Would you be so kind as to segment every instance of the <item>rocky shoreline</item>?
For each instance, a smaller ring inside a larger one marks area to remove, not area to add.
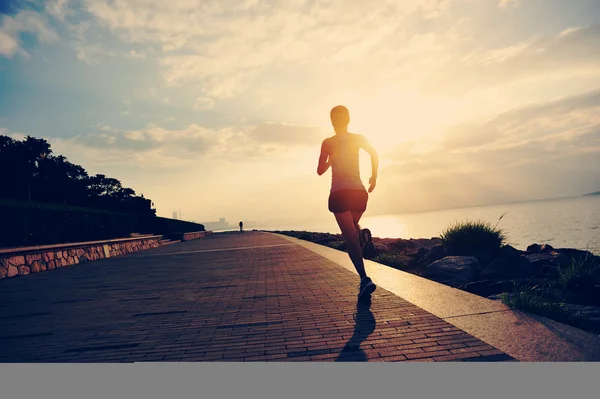
[[[444,245],[442,239],[435,237],[428,239],[398,239],[373,237],[373,248],[364,255],[367,259],[493,300],[501,300],[511,306],[554,319],[600,335],[600,257],[588,251],[569,248],[554,248],[549,245],[532,244],[524,251],[505,244],[495,252],[455,253]],[[340,234],[318,233],[299,231],[276,231],[288,235],[345,251],[344,239]]]

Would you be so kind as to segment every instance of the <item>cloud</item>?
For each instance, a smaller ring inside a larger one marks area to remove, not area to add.
[[[147,52],[143,51],[130,50],[125,56],[129,58],[136,59],[146,59],[147,57]]]
[[[195,102],[194,105],[194,109],[201,110],[206,110],[211,109],[214,107],[215,103],[211,98],[203,97],[198,97]]]
[[[458,53],[446,57],[443,64],[425,79],[423,87],[430,91],[464,91],[502,85],[521,80],[537,80],[555,76],[562,76],[572,78],[577,75],[586,74],[599,75],[600,52],[594,50],[600,47],[600,24],[567,29],[555,35],[533,38],[510,46],[473,52],[468,54]]]
[[[7,32],[0,31],[0,55],[10,58],[17,53],[19,53],[26,58],[30,55],[21,48],[20,47],[19,42],[17,38],[6,33]]]
[[[319,130],[312,127],[287,125],[279,123],[264,123],[254,126],[245,126],[209,129],[196,124],[191,124],[183,128],[170,130],[155,124],[150,124],[144,128],[121,131],[103,124],[96,124],[97,132],[77,136],[69,140],[70,145],[97,151],[105,150],[112,154],[120,154],[110,158],[110,162],[122,163],[140,162],[145,165],[181,165],[202,159],[206,160],[253,161],[265,160],[267,156],[271,162],[279,158],[284,159],[286,154],[300,146],[312,146],[319,137]]]
[[[188,87],[202,92],[202,99],[194,105],[198,109],[213,108],[217,103],[237,96],[252,89],[254,98],[260,89],[274,79],[284,82],[289,82],[288,76],[302,74],[306,77],[311,76],[329,85],[353,82],[368,88],[375,80],[386,81],[385,70],[397,73],[410,57],[406,46],[413,36],[410,29],[419,29],[410,21],[443,18],[452,21],[450,5],[468,0],[410,0],[399,2],[390,0],[378,3],[376,7],[366,2],[348,2],[337,0],[325,2],[293,1],[206,1],[201,3],[187,0],[175,0],[167,3],[157,0],[138,0],[124,1],[86,0],[87,8],[93,19],[128,45],[138,44],[155,49],[162,79],[171,87]],[[409,45],[411,51],[424,51],[422,43],[418,46]],[[263,96],[262,103],[268,104]]]
[[[386,187],[388,198],[402,198],[402,205],[396,204],[395,212],[526,200],[578,194],[600,183],[597,172],[600,168],[600,88],[599,89],[552,101],[524,106],[502,113],[482,123],[457,126],[447,131],[427,153],[415,153],[410,149],[415,143],[400,146],[384,156],[392,161],[381,169],[380,176],[380,187]],[[391,203],[386,205],[382,199],[382,207],[393,207]]]
[[[445,151],[463,152],[467,151],[472,152],[486,146],[502,145],[502,143],[517,142],[537,137],[559,133],[565,130],[588,126],[600,121],[600,117],[597,116],[600,109],[600,88],[590,91],[548,102],[528,105],[507,111],[495,116],[487,121],[476,123],[470,123],[454,126],[442,138],[442,145]]]
[[[519,0],[499,0],[498,7],[502,8],[506,8],[511,7],[509,6],[515,7],[519,4]]]
[[[116,131],[119,129],[115,129],[107,125],[106,125],[99,123],[97,125],[96,123],[96,128],[101,131]]]
[[[248,134],[250,138],[262,143],[267,143],[287,145],[306,145],[311,146],[323,139],[320,128],[307,126],[297,126],[280,123],[262,123],[251,130]]]
[[[46,7],[46,11],[58,20],[65,23],[66,17],[74,14],[74,9],[70,8],[71,0],[46,0],[45,3]]]
[[[0,55],[11,59],[16,53],[27,59],[29,55],[21,46],[19,38],[22,33],[30,33],[36,36],[37,40],[41,43],[52,43],[59,40],[59,36],[51,27],[46,16],[36,12],[28,10],[21,10],[13,17],[6,15],[2,15],[2,23],[0,26]]]

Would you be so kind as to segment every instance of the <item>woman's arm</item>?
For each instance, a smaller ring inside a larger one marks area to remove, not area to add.
[[[376,150],[368,141],[364,136],[360,136],[362,137],[361,143],[361,147],[370,155],[371,159],[372,173],[371,177],[369,181],[370,186],[368,191],[369,193],[373,191],[375,187],[378,174],[379,159],[378,154]]]
[[[319,176],[325,173],[329,168],[331,164],[330,162],[329,155],[329,150],[326,139],[324,140],[321,147],[321,152],[320,154],[318,163],[317,172]]]

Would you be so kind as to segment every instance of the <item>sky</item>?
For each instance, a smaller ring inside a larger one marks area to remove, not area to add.
[[[340,103],[349,107],[351,117],[350,132],[364,134],[380,154],[379,177],[365,216],[574,196],[600,190],[600,4],[595,0],[343,0],[216,0],[0,0],[0,133],[20,139],[29,135],[50,141],[53,151],[84,167],[91,174],[104,173],[154,201],[158,215],[169,217],[179,210],[183,219],[209,222],[225,216],[229,221],[248,220],[281,225],[331,217],[327,209],[331,173],[318,177],[316,170],[321,141],[333,134],[329,119],[329,110]],[[361,175],[366,185],[370,176],[369,155],[361,153]]]

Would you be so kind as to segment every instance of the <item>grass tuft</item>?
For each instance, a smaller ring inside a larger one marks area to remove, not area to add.
[[[503,231],[495,226],[493,227],[487,222],[478,220],[472,221],[458,222],[444,230],[440,236],[442,242],[448,249],[452,253],[456,255],[475,255],[485,253],[494,254],[506,243],[506,237]]]

